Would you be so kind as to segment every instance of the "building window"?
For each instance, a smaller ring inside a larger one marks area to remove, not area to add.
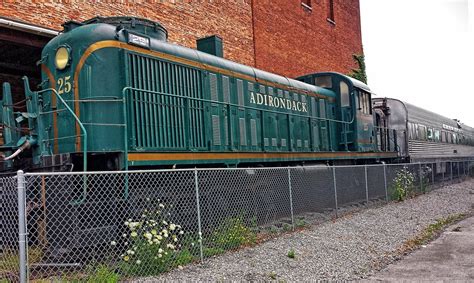
[[[328,17],[327,19],[330,23],[335,24],[334,11],[334,0],[328,0]]]
[[[302,6],[307,9],[312,10],[312,5],[311,0],[302,0],[301,3]]]

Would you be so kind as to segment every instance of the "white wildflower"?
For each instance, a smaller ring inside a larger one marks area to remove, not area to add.
[[[149,240],[151,240],[153,236],[152,234],[147,232],[147,233],[144,234],[144,237]]]
[[[138,265],[142,264],[141,263],[141,260],[137,260],[136,263]]]
[[[115,241],[111,241],[110,245],[111,244],[113,246],[115,246],[117,243]]]
[[[172,223],[169,225],[169,229],[172,231],[174,231],[176,229],[176,225]]]

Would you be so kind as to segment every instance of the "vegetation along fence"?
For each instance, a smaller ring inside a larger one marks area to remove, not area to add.
[[[16,176],[0,178],[0,281],[25,281],[36,279],[74,279],[96,281],[113,278],[126,278],[155,275],[230,250],[254,244],[277,232],[296,229],[304,225],[308,214],[335,217],[348,208],[378,200],[386,201],[403,198],[433,189],[436,184],[474,174],[474,161],[452,161],[454,162],[353,166],[314,166],[283,168],[166,170],[150,171],[72,173],[24,173],[19,171]]]

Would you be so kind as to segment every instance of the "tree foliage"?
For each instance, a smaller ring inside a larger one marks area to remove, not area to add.
[[[365,58],[364,54],[352,54],[353,58],[356,62],[358,66],[358,68],[356,69],[352,69],[352,73],[348,75],[367,84],[367,79],[365,62]]]

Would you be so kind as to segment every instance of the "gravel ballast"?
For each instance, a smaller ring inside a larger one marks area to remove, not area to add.
[[[399,257],[403,244],[417,235],[425,228],[439,219],[462,213],[468,214],[474,211],[474,179],[469,179],[461,183],[452,184],[423,195],[399,203],[393,202],[386,205],[361,210],[344,216],[334,221],[325,222],[319,225],[312,225],[300,231],[282,235],[259,245],[207,259],[201,264],[192,264],[154,278],[141,279],[140,281],[176,281],[191,280],[195,281],[246,280],[277,280],[294,281],[323,279],[342,280],[352,280],[365,278]],[[292,248],[295,252],[295,257],[290,259],[287,255]]]

